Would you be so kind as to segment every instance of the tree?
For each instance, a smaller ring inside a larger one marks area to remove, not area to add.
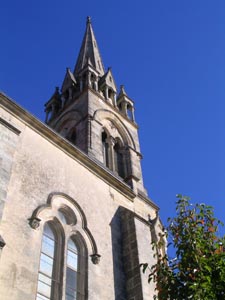
[[[154,280],[156,287],[154,299],[163,300],[184,300],[188,299],[199,300],[225,300],[225,236],[218,238],[218,226],[224,224],[214,217],[213,208],[204,204],[191,204],[189,198],[181,195],[177,195],[176,217],[168,219],[168,226],[160,235],[157,242],[152,243],[152,246],[155,251],[155,256],[156,263],[150,267],[146,264],[141,264],[143,272],[150,271],[148,277],[149,282]],[[161,249],[162,247],[161,240],[166,235],[168,242],[168,247],[174,247],[175,257],[170,259],[167,253],[163,255]]]

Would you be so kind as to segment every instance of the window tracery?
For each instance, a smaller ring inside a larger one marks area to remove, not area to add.
[[[61,193],[54,193],[49,196],[47,204],[39,207],[34,211],[29,221],[31,228],[39,231],[41,235],[41,242],[39,266],[36,297],[36,300],[83,300],[87,299],[87,273],[88,251],[94,264],[98,263],[100,256],[97,252],[97,248],[93,237],[87,227],[85,215],[77,203],[71,198]],[[32,225],[35,220],[35,226]]]
[[[87,255],[83,255],[86,253],[86,244],[81,241],[78,249],[76,241],[76,233],[75,233],[69,217],[66,213],[67,208],[64,207],[59,209],[53,220],[48,220],[44,223],[42,237],[42,242],[38,278],[37,293],[36,300],[62,300],[61,296],[64,295],[63,299],[67,300],[84,299],[85,293],[84,289],[81,287],[85,284],[82,284],[79,288],[78,281],[79,274],[85,273],[86,265]],[[86,257],[85,259],[82,259],[82,263],[80,263],[81,252],[83,252],[82,256]],[[65,284],[64,288],[62,288],[64,282]],[[59,276],[64,273],[63,277]],[[64,235],[64,239],[60,238]],[[82,277],[82,281],[86,280]],[[60,225],[61,230],[58,229]]]

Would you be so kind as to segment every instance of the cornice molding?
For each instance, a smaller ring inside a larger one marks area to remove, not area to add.
[[[159,207],[146,195],[142,192],[143,191],[138,190],[138,195],[137,195],[139,198],[140,199],[145,202],[145,203],[149,205],[155,209],[157,210],[155,211],[159,211]]]

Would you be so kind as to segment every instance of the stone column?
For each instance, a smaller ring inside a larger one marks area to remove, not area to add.
[[[50,111],[48,110],[47,109],[46,114],[45,123],[49,122],[48,121],[48,119]]]
[[[124,112],[126,116],[128,116],[127,109],[128,104],[126,103],[125,102],[124,109],[125,111]]]
[[[127,117],[127,103],[126,102],[122,102],[122,113],[126,115]]]
[[[116,104],[116,93],[114,91],[113,96],[113,104],[116,108],[117,105]]]
[[[88,74],[87,83],[89,87],[92,87],[91,80],[91,75],[93,75],[89,72]]]
[[[105,89],[105,97],[108,101],[108,86],[106,86]]]
[[[95,91],[98,91],[98,85],[97,78],[94,82],[94,87]]]
[[[115,169],[114,153],[114,148],[113,150],[115,143],[114,138],[110,136],[110,137],[107,138],[106,142],[108,143],[109,147],[109,168],[114,171]]]
[[[131,109],[132,117],[132,121],[135,122],[134,109],[133,105]]]

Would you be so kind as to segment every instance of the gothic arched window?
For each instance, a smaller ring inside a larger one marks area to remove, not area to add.
[[[68,241],[67,252],[66,271],[66,299],[71,300],[76,300],[77,298],[77,282],[78,262],[78,250],[74,241],[70,238]]]
[[[109,168],[109,145],[107,139],[107,135],[105,131],[103,131],[102,134],[102,144],[103,158],[105,166]]]
[[[38,282],[37,295],[36,300],[46,300],[54,298],[54,291],[56,294],[55,283],[57,282],[56,277],[55,266],[56,268],[55,262],[57,253],[56,252],[58,247],[57,242],[57,236],[52,227],[50,223],[47,222],[44,226],[41,251],[39,271],[38,278]]]
[[[132,107],[129,103],[127,106],[127,116],[132,122],[133,120]]]
[[[120,138],[119,137],[115,138],[111,136],[107,133],[105,129],[104,130],[101,135],[102,139],[102,144],[103,162],[106,167],[110,169],[118,175],[124,179],[125,179],[127,175],[126,162],[126,152],[122,142]]]
[[[76,128],[72,128],[72,130],[70,130],[68,135],[66,137],[69,141],[75,145],[76,145],[77,135]]]
[[[66,300],[82,300],[86,299],[86,280],[87,256],[86,247],[84,241],[79,233],[74,234],[73,226],[76,221],[76,217],[72,215],[68,208],[63,207],[59,209],[56,216],[50,221],[45,222],[43,229],[42,238],[41,254],[40,259],[36,300],[61,300],[62,298]],[[65,214],[68,211],[70,215]],[[70,230],[68,226],[72,226]]]
[[[108,92],[108,98],[110,98],[113,102],[114,98],[114,94],[112,89],[109,89]]]
[[[125,170],[124,157],[122,148],[118,140],[114,146],[114,167],[115,171],[120,177],[125,178]]]
[[[92,73],[90,77],[91,83],[91,85],[92,89],[97,90],[97,79],[95,75],[95,74]]]

